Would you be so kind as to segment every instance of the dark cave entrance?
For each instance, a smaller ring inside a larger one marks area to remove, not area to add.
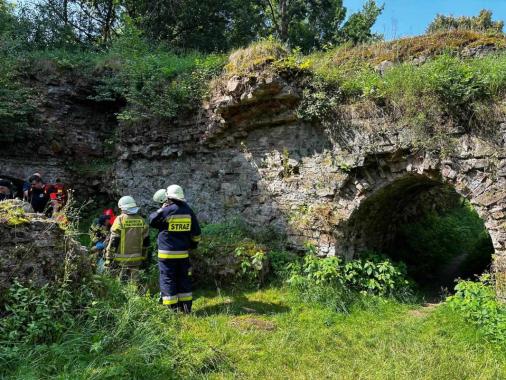
[[[11,191],[12,191],[14,197],[22,199],[23,197],[23,185],[25,181],[22,179],[17,178],[10,176],[0,174],[0,179],[8,180],[12,183],[12,187]]]
[[[457,278],[473,278],[490,268],[494,251],[491,239],[482,220],[469,202],[461,196],[451,187],[436,180],[420,175],[407,175],[378,190],[363,201],[349,220],[346,231],[348,246],[355,255],[360,255],[371,251],[386,255],[396,262],[405,262],[408,275],[417,283],[422,291],[433,294],[439,293],[444,289],[451,291]]]

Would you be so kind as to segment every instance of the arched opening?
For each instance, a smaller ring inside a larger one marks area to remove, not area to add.
[[[393,260],[406,264],[408,274],[424,291],[433,294],[444,288],[451,290],[456,278],[472,278],[490,267],[494,250],[491,239],[482,221],[470,203],[451,187],[437,180],[426,176],[410,174],[398,179],[376,191],[364,200],[348,221],[345,233],[347,244],[347,250],[358,256],[371,251],[389,256]]]
[[[22,179],[16,178],[11,176],[5,175],[0,174],[0,179],[3,179],[8,181],[12,184],[12,188],[11,190],[13,194],[14,197],[21,198],[23,197],[23,186],[24,180]]]

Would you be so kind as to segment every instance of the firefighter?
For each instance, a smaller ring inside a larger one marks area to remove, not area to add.
[[[105,268],[118,272],[123,280],[132,280],[137,278],[139,269],[146,259],[149,245],[148,226],[141,215],[139,215],[139,208],[134,199],[130,196],[124,196],[118,201],[118,206],[122,213],[115,220],[111,228],[111,233],[110,238],[105,255]]]
[[[189,257],[189,250],[197,247],[201,233],[198,221],[193,211],[186,202],[183,190],[179,185],[171,185],[166,189],[165,193],[161,190],[157,191],[153,197],[154,201],[161,204],[161,208],[149,215],[150,226],[158,230],[158,250],[160,285],[162,303],[174,310],[190,313],[193,299],[192,294],[191,268]]]

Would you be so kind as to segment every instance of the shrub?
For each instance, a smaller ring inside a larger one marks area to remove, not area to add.
[[[263,284],[269,279],[276,279],[285,276],[286,266],[293,260],[297,260],[297,255],[283,250],[283,239],[276,231],[268,228],[256,230],[251,228],[239,220],[230,220],[223,223],[205,225],[202,230],[202,239],[197,250],[192,253],[192,266],[195,280],[205,285],[225,284],[230,285],[243,285],[257,287]]]
[[[73,320],[70,312],[73,306],[72,297],[69,289],[66,287],[51,288],[47,285],[39,288],[32,285],[28,286],[23,286],[16,279],[8,292],[7,298],[5,302],[5,316],[0,319],[0,333],[4,339],[3,344],[23,342],[30,343],[50,343],[57,339],[62,333],[67,328],[72,324]]]
[[[460,16],[462,17],[447,16],[439,14],[436,17],[427,28],[427,33],[432,33],[451,30],[472,30],[484,32],[498,33],[502,33],[504,25],[504,21],[492,21],[492,12],[484,9],[476,16]]]
[[[35,104],[32,93],[29,88],[21,83],[15,60],[0,53],[0,58],[3,62],[0,66],[0,143],[4,144],[15,141],[23,136],[24,131],[33,117],[35,109]]]
[[[459,281],[455,288],[455,294],[447,298],[447,304],[454,310],[460,313],[468,321],[479,326],[490,341],[502,343],[506,343],[506,305],[497,300],[494,285],[492,284],[490,275],[486,274],[481,276],[478,281]]]
[[[409,292],[409,283],[405,276],[405,267],[401,265],[394,265],[390,260],[375,254],[370,254],[365,258],[346,262],[339,257],[318,258],[310,249],[310,253],[306,255],[300,264],[291,264],[292,271],[288,283],[306,299],[319,302],[341,311],[346,311],[349,304],[357,299],[356,292],[365,295],[398,296],[406,296]]]
[[[151,118],[168,119],[174,118],[181,112],[190,110],[198,106],[209,89],[208,85],[212,78],[220,73],[224,64],[224,57],[219,55],[212,55],[204,56],[198,53],[191,53],[184,55],[179,55],[161,48],[157,48],[153,50],[148,49],[144,54],[133,54],[111,53],[104,64],[106,70],[104,74],[103,83],[97,87],[97,95],[92,98],[98,100],[115,100],[121,97],[127,101],[127,107],[117,116],[122,121],[134,121]]]
[[[46,289],[28,289],[17,286],[13,288],[11,314],[1,320],[3,343],[0,349],[0,376],[17,375],[12,377],[20,378],[33,377],[17,371],[30,369],[40,378],[52,378],[56,372],[65,378],[87,379],[92,378],[173,378],[176,366],[180,370],[186,366],[193,366],[176,347],[175,335],[178,322],[174,316],[158,303],[157,296],[140,295],[135,285],[122,283],[116,278],[97,276],[92,282],[75,294],[68,294]],[[30,361],[31,356],[38,359],[34,362]],[[172,354],[167,358],[167,351]]]

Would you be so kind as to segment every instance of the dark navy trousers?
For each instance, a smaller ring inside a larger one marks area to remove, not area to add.
[[[189,258],[178,258],[176,259],[159,259],[159,278],[162,303],[169,306],[174,309],[188,313],[191,311],[193,297],[192,296],[191,266],[190,263]]]

